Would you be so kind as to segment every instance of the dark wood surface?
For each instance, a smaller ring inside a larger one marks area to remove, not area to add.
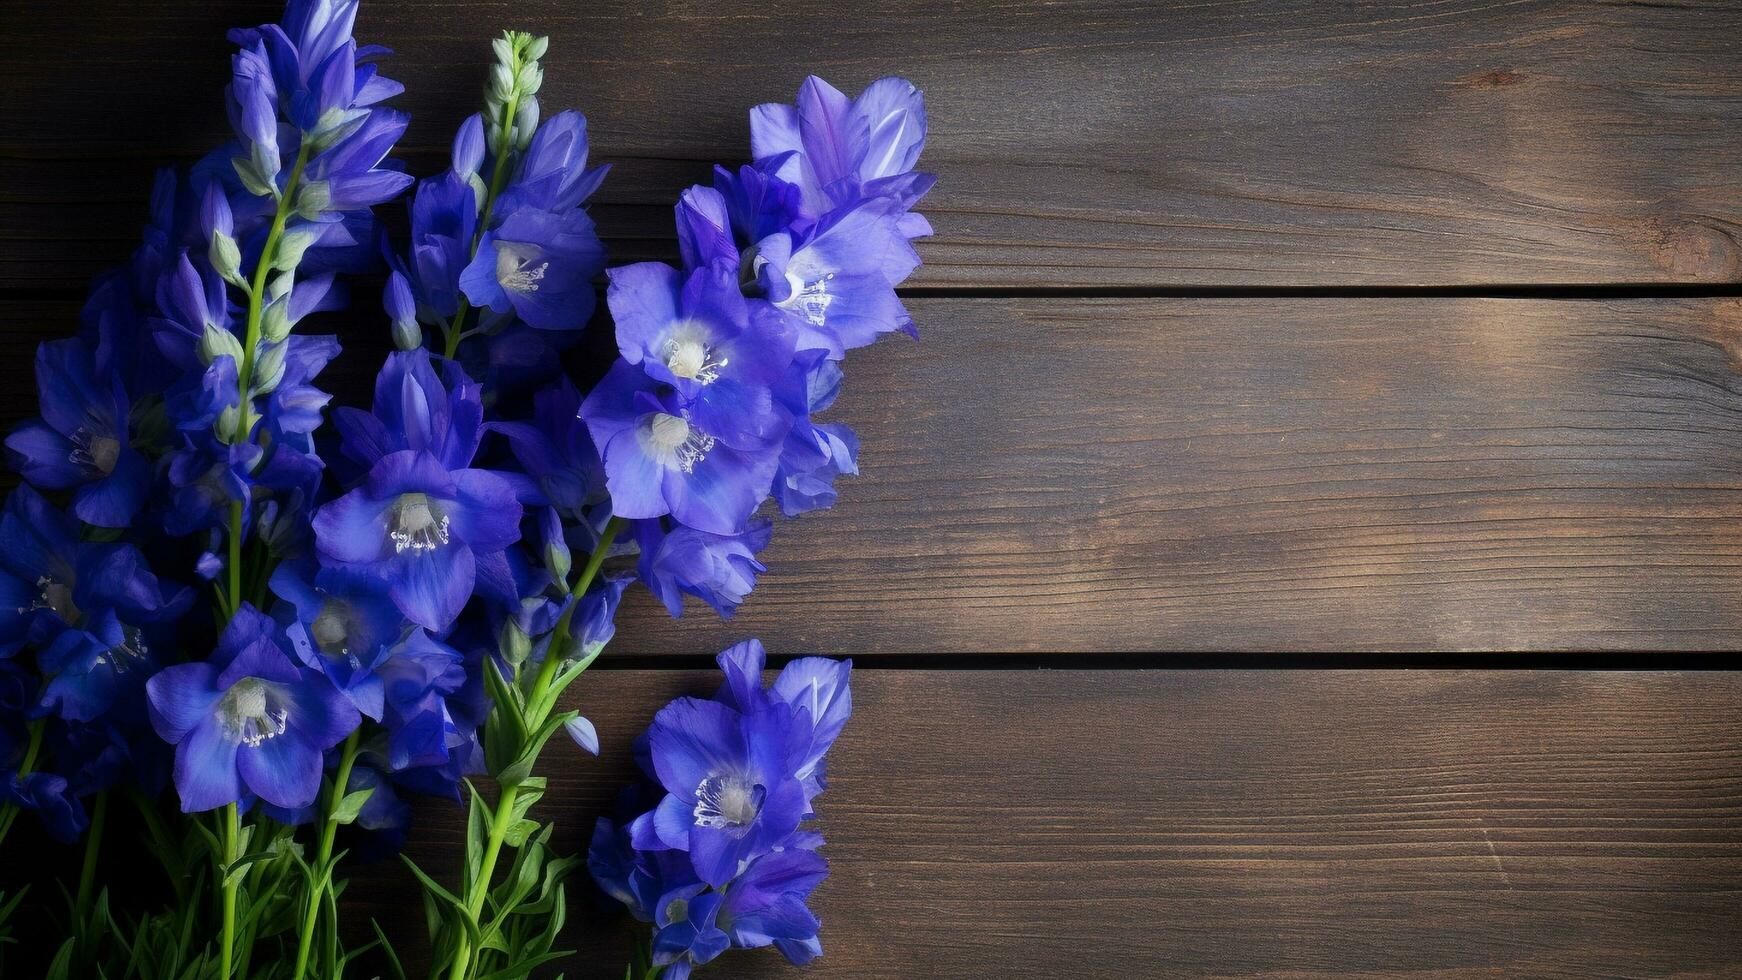
[[[601,760],[555,748],[548,810],[572,850],[632,773],[627,744],[669,696],[712,690],[695,657],[756,634],[776,652],[856,656],[858,712],[832,762],[821,819],[835,873],[818,895],[828,952],[815,977],[1742,976],[1742,673],[1515,671],[1148,671],[1191,654],[1280,652],[1301,665],[1550,664],[1731,665],[1742,633],[1742,4],[1524,0],[902,3],[784,5],[365,0],[359,34],[400,49],[390,68],[415,119],[401,155],[418,174],[439,168],[452,128],[477,102],[491,34],[507,26],[553,35],[543,104],[588,112],[596,157],[617,165],[594,209],[617,262],[671,254],[670,204],[682,186],[747,153],[746,107],[789,95],[811,70],[852,90],[880,74],[905,73],[927,90],[933,132],[924,163],[943,177],[926,209],[938,231],[909,290],[923,337],[855,353],[836,417],[861,431],[865,468],[835,510],[780,525],[762,587],[730,624],[697,607],[674,624],[640,591],[626,601],[617,641],[576,697],[604,734]],[[31,413],[30,349],[71,330],[84,283],[136,242],[153,167],[191,159],[224,136],[225,27],[274,17],[274,1],[0,3],[0,427]],[[331,378],[343,401],[362,399],[387,337],[367,283],[357,312],[324,319],[349,349]],[[617,977],[629,933],[576,895],[571,977]],[[359,871],[354,897],[407,940],[421,922],[409,881],[390,867]],[[412,853],[437,866],[458,840],[459,813],[425,804]],[[723,977],[788,975],[772,953],[708,971]],[[1033,671],[1032,662],[1120,669]]]
[[[928,91],[932,131],[925,164],[945,175],[927,209],[939,231],[916,283],[950,287],[1665,282],[1735,282],[1742,278],[1741,81],[1736,70],[1742,8],[1730,2],[1647,4],[1554,0],[1357,3],[1281,0],[1214,3],[1083,0],[1053,3],[889,2],[782,5],[777,12],[705,2],[377,2],[364,5],[359,34],[399,49],[388,73],[407,82],[408,158],[425,173],[477,98],[491,34],[510,25],[552,34],[543,103],[585,110],[597,155],[619,164],[596,209],[619,257],[668,250],[670,202],[678,188],[746,152],[748,105],[789,97],[809,70],[854,90],[880,74],[905,73]],[[274,16],[276,3],[66,0],[0,5],[0,242],[0,283],[75,285],[128,250],[150,168],[204,152],[226,131],[215,101],[228,72],[225,28]]]
[[[1742,680],[1736,674],[1382,671],[856,671],[854,717],[831,759],[829,790],[817,802],[833,874],[816,896],[827,953],[808,974],[820,977],[1462,977],[1736,976],[1735,924],[1742,915]],[[703,672],[601,671],[583,678],[572,701],[599,724],[605,755],[596,761],[565,744],[552,750],[552,807],[560,841],[582,848],[594,818],[631,777],[630,738],[669,696],[712,693],[716,680]],[[619,977],[629,932],[583,913],[570,935],[584,950],[571,977]],[[460,811],[428,808],[412,853],[436,860],[458,844]],[[358,908],[406,922],[400,878],[390,871],[359,883]],[[720,977],[800,976],[767,952],[721,963]]]

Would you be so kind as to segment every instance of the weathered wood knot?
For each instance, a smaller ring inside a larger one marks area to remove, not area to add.
[[[1657,265],[1678,279],[1707,282],[1732,280],[1742,273],[1742,246],[1732,231],[1704,219],[1665,220],[1657,225],[1651,247],[1652,255]]]

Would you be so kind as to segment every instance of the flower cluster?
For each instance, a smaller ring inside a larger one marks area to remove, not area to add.
[[[124,781],[155,795],[167,767],[167,746],[151,736],[158,693],[178,685],[158,669],[212,640],[191,610],[194,591],[155,572],[153,565],[218,580],[221,619],[237,613],[265,582],[243,581],[245,553],[257,569],[301,550],[324,467],[312,440],[328,397],[313,381],[339,350],[336,338],[293,334],[303,317],[344,302],[337,274],[373,265],[376,224],[370,208],[396,197],[410,181],[387,156],[408,118],[380,104],[400,91],[373,63],[385,49],[358,46],[351,36],[357,0],[292,0],[281,23],[231,32],[237,51],[227,100],[234,137],[183,174],[159,174],[144,242],[125,266],[99,279],[82,313],[78,336],[42,344],[35,361],[42,413],[6,438],[9,461],[27,482],[6,504],[4,674],[0,736],[9,802],[42,813],[55,835],[70,839],[84,827],[82,799]],[[200,764],[200,790],[221,777],[210,759]],[[70,515],[54,507],[38,490],[70,500]],[[207,792],[185,792],[184,801],[209,800]],[[229,783],[248,770],[230,765]]]
[[[125,266],[97,280],[76,336],[42,344],[35,360],[41,412],[6,437],[7,460],[25,479],[0,508],[0,841],[18,814],[33,810],[55,838],[88,846],[67,970],[81,976],[134,968],[98,955],[110,921],[85,915],[109,788],[129,788],[178,888],[209,861],[212,945],[198,955],[227,978],[250,960],[294,963],[290,977],[343,973],[338,832],[353,853],[392,851],[411,812],[401,792],[471,799],[463,886],[456,895],[429,879],[434,968],[454,978],[525,974],[552,959],[569,868],[529,810],[546,788],[534,767],[557,731],[597,754],[594,726],[559,700],[612,637],[619,600],[638,576],[675,616],[690,593],[728,617],[753,589],[772,525],[754,515],[771,496],[789,517],[833,503],[835,477],[856,472],[857,439],[847,427],[815,420],[835,399],[845,352],[912,325],[894,289],[919,263],[910,241],[930,229],[911,209],[933,180],[912,170],[924,139],[924,104],[910,83],[886,78],[852,101],[813,77],[793,105],[754,112],[755,162],[686,192],[677,209],[682,268],[650,263],[610,271],[607,295],[621,356],[590,392],[563,375],[561,358],[592,320],[605,253],[584,205],[607,171],[590,165],[585,117],[540,110],[546,39],[512,31],[498,38],[482,111],[460,125],[447,169],[416,184],[407,243],[396,249],[374,213],[414,185],[390,154],[409,118],[383,104],[402,88],[377,72],[383,50],[352,38],[359,0],[289,0],[281,22],[238,31],[226,101],[234,137],[185,172],[158,176],[144,241]],[[715,701],[678,701],[658,717],[643,754],[664,796],[595,840],[595,872],[659,930],[653,952],[677,977],[729,946],[775,945],[800,962],[821,952],[806,898],[825,873],[817,836],[800,828],[823,785],[823,757],[850,713],[846,664],[802,659],[762,690],[763,651],[752,642],[721,655],[729,682]],[[335,407],[317,382],[341,345],[303,324],[347,302],[346,276],[383,265],[393,344],[367,405]],[[197,895],[135,918],[126,950],[174,949],[179,964],[204,908]],[[168,785],[188,831],[177,845],[156,803]],[[487,773],[499,795],[488,805],[466,777]],[[516,849],[506,884],[495,881],[502,849]],[[637,572],[605,568],[635,553]]]
[[[475,374],[498,388],[544,383],[557,371],[556,353],[574,344],[595,309],[594,279],[604,270],[605,253],[583,204],[604,179],[609,167],[587,167],[589,149],[585,116],[570,109],[542,122],[537,96],[543,77],[540,62],[548,40],[512,31],[495,41],[497,59],[486,94],[486,112],[466,119],[453,141],[450,170],[420,182],[412,203],[410,245],[404,257],[395,256],[385,301],[400,349],[421,347],[426,325],[440,334],[446,356],[455,357],[464,338],[477,335],[490,339],[466,359]],[[467,314],[478,310],[477,325],[467,327]]]
[[[822,953],[818,922],[805,902],[828,873],[820,835],[803,827],[815,815],[812,803],[825,787],[824,759],[851,714],[850,663],[810,657],[787,664],[769,690],[762,687],[763,646],[753,639],[722,652],[717,659],[726,679],[715,699],[679,698],[662,709],[637,747],[637,757],[652,783],[625,793],[623,820],[599,819],[592,839],[588,866],[600,887],[641,921],[652,924],[651,960],[665,978],[680,980],[727,949],[775,946],[792,962],[802,964]]]
[[[889,333],[914,328],[894,289],[920,264],[910,240],[931,233],[925,218],[910,210],[936,179],[914,170],[926,129],[922,94],[906,79],[883,78],[852,100],[814,76],[800,88],[797,105],[760,105],[751,115],[754,162],[735,171],[717,167],[713,185],[687,189],[676,209],[682,267],[646,262],[610,270],[607,298],[621,356],[580,408],[602,460],[615,516],[631,522],[641,555],[639,574],[675,617],[681,613],[684,594],[696,595],[726,617],[744,600],[764,566],[755,557],[769,542],[771,526],[753,515],[771,495],[787,517],[833,504],[836,476],[857,473],[857,439],[849,427],[814,420],[836,399],[844,354]]]
[[[153,794],[162,786],[167,761],[161,745],[150,736],[144,704],[144,684],[162,663],[162,651],[174,650],[177,619],[191,607],[193,590],[159,580],[136,545],[123,541],[81,540],[80,523],[26,485],[15,489],[0,513],[0,685],[0,758],[4,758],[6,802],[39,813],[52,837],[69,842],[82,834],[88,821],[84,799],[126,780]]]

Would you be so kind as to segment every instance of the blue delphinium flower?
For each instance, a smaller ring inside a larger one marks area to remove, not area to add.
[[[171,624],[191,606],[192,591],[161,583],[135,545],[122,542],[80,542],[77,524],[25,485],[14,490],[0,515],[0,629],[0,655],[10,656],[27,642],[37,648],[37,665],[44,677],[38,709],[69,721],[86,722],[102,717],[129,688],[136,688],[158,667],[152,651],[172,637]]]
[[[554,507],[571,519],[578,519],[584,509],[605,499],[605,471],[579,412],[582,396],[566,375],[549,388],[534,394],[531,419],[491,422],[489,428],[505,437],[522,471],[534,481],[539,492],[539,503]]]
[[[814,217],[867,198],[889,198],[906,210],[936,181],[933,175],[913,171],[924,144],[927,122],[922,93],[907,79],[890,77],[873,82],[853,101],[823,80],[811,75],[800,87],[796,105],[764,104],[753,109],[750,116],[752,152],[757,162],[770,162],[775,175],[800,188],[805,210]]]
[[[723,652],[718,659],[726,680],[714,700],[681,698],[661,709],[645,737],[640,759],[656,788],[626,792],[619,819],[601,819],[595,827],[588,867],[603,890],[652,927],[651,958],[671,976],[682,977],[730,947],[747,948],[774,945],[796,964],[821,954],[817,920],[806,901],[827,873],[819,836],[800,826],[814,815],[810,802],[823,790],[823,760],[850,715],[849,664],[811,657],[791,663],[768,690],[760,682],[766,654],[754,639]]]
[[[472,734],[456,721],[450,699],[465,685],[466,675],[463,655],[416,627],[391,652],[379,671],[385,690],[385,760],[391,773],[416,768],[438,768],[446,766],[456,755],[468,755]]]
[[[723,617],[730,618],[754,588],[756,576],[767,569],[756,557],[768,544],[772,535],[772,523],[756,519],[741,533],[724,536],[680,525],[667,530],[657,521],[635,521],[635,535],[640,548],[639,576],[675,619],[682,616],[683,595],[693,595],[703,600]]]
[[[372,412],[342,406],[333,417],[342,438],[341,451],[365,473],[387,455],[406,450],[429,453],[448,469],[463,469],[472,463],[484,434],[482,392],[457,363],[419,350],[389,354],[376,380]]]
[[[467,348],[465,362],[483,378],[540,382],[556,372],[554,355],[576,341],[595,308],[592,281],[604,268],[605,252],[583,203],[600,183],[608,167],[587,168],[588,146],[585,118],[568,110],[540,123],[536,92],[542,76],[537,63],[544,40],[511,34],[498,52],[509,60],[498,67],[515,93],[518,110],[511,131],[503,131],[500,115],[509,90],[492,86],[490,123],[477,115],[465,120],[455,137],[450,170],[420,182],[413,204],[411,246],[404,259],[392,258],[414,302],[406,304],[393,293],[397,345],[406,350],[423,343],[423,325],[436,328],[450,356],[456,356],[465,337],[483,334],[486,344]],[[475,324],[466,322],[471,308],[480,311]]]
[[[460,285],[473,304],[499,314],[514,313],[526,324],[536,329],[578,331],[591,316],[594,299],[592,279],[604,266],[604,253],[590,217],[579,209],[555,213],[526,208],[514,212],[484,234],[476,256],[461,274]]]
[[[735,272],[722,264],[694,271],[686,278],[662,264],[649,263],[613,270],[608,298],[616,323],[621,358],[583,403],[581,413],[602,456],[616,516],[642,520],[670,514],[682,524],[721,535],[738,532],[768,493],[791,417],[773,392],[791,363],[794,335],[766,304],[749,304],[739,290]]]
[[[774,494],[784,515],[790,517],[831,506],[837,497],[834,480],[841,475],[857,475],[859,443],[856,433],[844,424],[815,422],[814,417],[831,407],[839,392],[843,376],[839,362],[825,358],[823,351],[813,350],[799,356],[782,394],[795,419],[794,426],[784,441],[774,483]]]
[[[366,574],[386,583],[393,602],[412,622],[437,632],[448,629],[474,591],[481,562],[500,563],[502,551],[518,539],[522,509],[514,484],[498,473],[470,467],[483,433],[480,391],[452,361],[435,362],[421,350],[392,354],[377,381],[374,414],[345,409],[338,417],[346,455],[368,470],[362,485],[320,508],[313,520],[317,550],[324,564]]]
[[[25,423],[5,440],[15,466],[26,479],[43,489],[74,489],[73,509],[80,519],[91,525],[114,528],[127,526],[144,502],[149,478],[148,462],[132,448],[128,425],[130,403],[119,377],[94,371],[93,353],[83,339],[73,338],[40,344],[35,362],[42,417]]]
[[[306,666],[320,671],[367,717],[380,721],[383,709],[383,679],[378,671],[405,630],[405,619],[390,599],[385,584],[372,577],[342,567],[322,568],[307,559],[278,566],[268,583],[273,593],[282,600],[276,616],[284,627],[295,655]]]
[[[320,788],[323,753],[344,739],[359,723],[359,712],[324,676],[297,664],[280,627],[270,618],[245,604],[234,614],[211,659],[167,667],[148,682],[152,724],[165,741],[176,746],[174,777],[184,812],[200,812],[242,800],[244,790],[274,806],[293,809],[312,805]]]
[[[322,562],[371,575],[386,583],[394,603],[412,622],[437,632],[450,626],[472,594],[480,556],[496,555],[519,539],[520,506],[508,481],[489,471],[467,468],[450,470],[429,451],[407,450],[390,453],[374,465],[365,484],[320,508],[312,521]]]
[[[642,553],[640,576],[676,616],[686,593],[698,596],[726,616],[741,603],[764,568],[755,556],[767,543],[767,532],[752,516],[772,496],[786,517],[833,505],[837,477],[858,473],[859,440],[849,427],[816,419],[836,401],[845,353],[893,332],[915,332],[895,289],[920,263],[910,241],[931,229],[912,209],[935,179],[913,170],[924,141],[925,111],[919,90],[901,78],[880,80],[853,101],[814,77],[802,87],[798,106],[761,105],[752,114],[756,161],[735,171],[716,167],[713,185],[687,189],[675,210],[682,269],[648,263],[612,270],[607,298],[616,324],[620,359],[582,403],[581,411],[603,462],[614,516],[630,522]]]

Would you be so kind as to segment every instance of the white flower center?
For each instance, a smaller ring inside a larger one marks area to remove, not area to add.
[[[793,273],[787,272],[786,279],[792,290],[791,295],[778,305],[796,312],[814,325],[820,327],[825,324],[828,309],[834,298],[828,291],[828,283],[835,277],[835,273],[829,273],[817,280],[806,282]]]
[[[309,627],[309,632],[319,652],[330,659],[348,661],[354,668],[360,666],[360,662],[349,646],[349,634],[353,622],[352,607],[344,599],[332,598],[324,602],[319,613]]]
[[[766,788],[745,778],[733,775],[711,775],[701,781],[696,790],[696,802],[693,813],[696,824],[701,827],[742,832],[758,816],[766,795]]]
[[[548,261],[534,263],[536,254],[523,254],[520,250],[498,243],[496,277],[503,288],[524,293],[531,293],[537,291],[548,270]]]
[[[647,438],[652,453],[662,466],[679,468],[684,473],[693,472],[695,466],[703,460],[716,444],[715,438],[694,428],[682,417],[661,413],[655,416],[649,428]]]
[[[408,493],[400,496],[392,508],[389,520],[389,535],[394,544],[396,554],[401,554],[408,550],[418,553],[430,552],[449,543],[449,518],[440,512],[434,502],[424,493]]]
[[[95,435],[81,425],[70,437],[73,448],[68,455],[68,461],[78,466],[94,469],[105,476],[112,472],[118,459],[121,447],[120,443],[115,437]]]
[[[37,610],[47,610],[54,613],[65,622],[74,623],[81,614],[73,602],[72,588],[46,575],[37,578],[38,595],[30,607],[22,607],[17,611],[22,614]]]
[[[729,361],[723,357],[715,359],[711,348],[702,340],[700,331],[687,324],[680,324],[666,341],[666,367],[676,376],[696,380],[706,385],[716,380]]]
[[[240,680],[229,689],[219,701],[216,711],[223,735],[231,741],[250,746],[256,746],[281,735],[287,730],[288,711],[284,704],[285,700],[275,686],[258,678],[248,677]]]

